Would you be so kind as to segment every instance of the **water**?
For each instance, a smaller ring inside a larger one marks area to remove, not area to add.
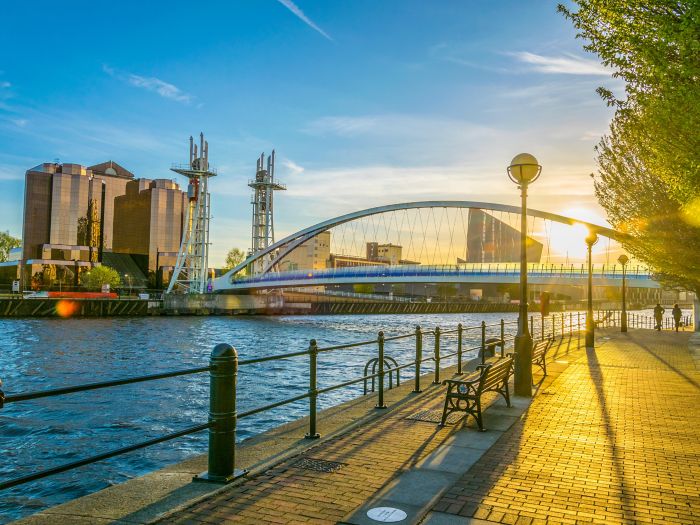
[[[447,314],[441,315],[383,316],[194,317],[0,320],[0,373],[6,394],[48,389],[89,382],[207,365],[212,347],[221,341],[235,345],[241,359],[278,354],[306,349],[310,339],[315,338],[321,347],[376,338],[376,333],[382,329],[387,336],[410,332],[417,323],[426,328],[454,328],[459,321],[468,326],[516,319],[514,314]],[[0,480],[10,479],[207,421],[209,375],[205,373],[82,393],[8,404],[0,412]],[[4,491],[0,496],[0,524],[121,482],[206,451],[206,431]],[[242,411],[304,393],[308,387],[308,357],[302,357],[241,367],[239,375],[238,410]],[[362,375],[365,362],[376,355],[376,345],[320,354],[318,387],[330,386]],[[239,441],[307,414],[308,401],[304,400],[239,421]],[[415,349],[414,338],[387,343],[385,353],[402,364],[413,360]],[[362,383],[322,395],[319,399],[320,410],[362,394]],[[480,330],[465,332],[465,349],[480,344]],[[455,351],[454,335],[443,339],[444,352]],[[432,336],[424,336],[424,354],[429,356],[433,346]],[[409,367],[402,375],[406,380],[414,372]],[[488,336],[498,335],[494,328]]]

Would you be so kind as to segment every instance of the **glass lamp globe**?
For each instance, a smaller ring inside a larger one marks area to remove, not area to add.
[[[508,173],[511,180],[518,184],[529,184],[535,181],[539,176],[541,172],[541,167],[535,157],[528,153],[520,153],[513,158],[509,167],[508,168]]]
[[[598,241],[598,236],[596,232],[591,231],[587,236],[585,239],[586,244],[590,246],[591,246],[595,245]]]

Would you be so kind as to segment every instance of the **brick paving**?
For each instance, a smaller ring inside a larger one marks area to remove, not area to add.
[[[634,330],[625,337],[619,334],[573,361],[557,380],[536,398],[523,420],[517,423],[435,504],[434,511],[481,519],[498,523],[519,525],[613,523],[632,524],[700,524],[700,376],[687,349],[688,335]]]
[[[344,463],[340,469],[333,473],[316,472],[295,466],[299,456],[290,459],[260,475],[252,476],[239,486],[233,487],[158,522],[171,524],[225,524],[232,523],[255,524],[334,524],[374,495],[399,473],[408,470],[432,452],[454,433],[465,427],[475,428],[474,419],[440,428],[433,422],[425,422],[406,418],[422,410],[442,409],[445,388],[440,385],[427,391],[413,402],[387,413],[386,417],[322,443],[305,453],[302,457]],[[487,394],[487,402],[496,400],[496,394]],[[429,387],[429,380],[424,380],[424,388]]]
[[[700,476],[700,377],[687,350],[687,335],[634,330],[626,338],[616,334],[592,353],[566,344],[553,352],[553,359],[568,360],[569,365],[554,382],[545,385],[522,420],[514,425],[435,505],[434,511],[516,525],[600,523],[700,523]],[[266,523],[289,524],[333,524],[366,502],[398,474],[409,470],[444,442],[462,425],[440,428],[433,424],[405,418],[419,410],[441,408],[444,390],[439,387],[379,420],[317,445],[303,457],[343,463],[336,472],[317,472],[298,467],[298,456],[163,519],[158,523],[189,524]],[[474,427],[471,417],[467,426]]]

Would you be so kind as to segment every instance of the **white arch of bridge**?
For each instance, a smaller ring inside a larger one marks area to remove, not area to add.
[[[231,282],[233,277],[240,271],[257,260],[273,253],[273,257],[264,267],[262,273],[268,272],[288,254],[303,243],[324,231],[342,224],[365,217],[394,211],[424,208],[452,208],[475,209],[520,214],[521,210],[520,206],[474,201],[415,201],[417,202],[399,203],[370,208],[353,212],[323,221],[292,234],[274,243],[264,250],[252,255],[216,280]],[[622,242],[629,237],[625,234],[606,227],[548,212],[527,208],[527,216],[550,220],[569,225],[581,224],[600,235]]]

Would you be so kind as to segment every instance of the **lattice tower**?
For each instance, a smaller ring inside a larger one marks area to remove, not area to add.
[[[187,205],[183,236],[176,262],[175,268],[166,293],[181,292],[179,293],[207,293],[209,279],[208,270],[209,234],[210,212],[210,194],[208,190],[208,181],[210,177],[216,176],[216,171],[209,168],[208,153],[208,144],[204,139],[204,135],[200,132],[200,140],[199,149],[190,136],[190,147],[189,164],[185,166],[173,166],[171,170],[188,178]]]
[[[274,233],[274,190],[286,190],[286,186],[274,180],[275,160],[275,154],[274,149],[271,155],[267,157],[267,166],[265,166],[265,156],[264,152],[257,160],[255,180],[250,180],[248,186],[253,189],[252,202],[252,227],[251,254],[255,254],[265,249],[275,242]],[[262,272],[265,266],[265,261],[261,259],[253,263],[252,273],[256,274]]]

